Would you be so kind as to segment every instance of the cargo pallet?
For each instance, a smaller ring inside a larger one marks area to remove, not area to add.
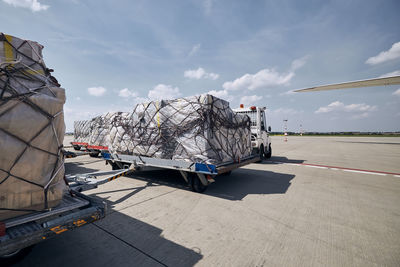
[[[67,175],[66,178],[70,186],[70,192],[64,195],[61,203],[57,206],[48,210],[35,212],[8,219],[0,223],[0,264],[10,262],[26,255],[32,246],[38,243],[79,227],[92,223],[105,217],[107,208],[106,203],[95,198],[84,195],[81,192],[111,181],[128,174],[131,170],[116,170],[105,172],[97,172],[95,176],[103,176],[103,180],[97,180],[95,184],[83,178],[88,176],[87,174],[83,175]]]

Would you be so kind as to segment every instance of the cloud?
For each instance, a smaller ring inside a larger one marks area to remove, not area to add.
[[[254,105],[264,97],[256,95],[251,95],[249,96],[245,96],[241,97],[240,102],[240,103],[245,105],[246,106]]]
[[[88,90],[89,94],[97,97],[104,95],[107,90],[105,89],[107,88],[101,87],[92,87],[88,88]]]
[[[246,74],[241,77],[236,79],[233,81],[224,82],[223,87],[224,89],[233,91],[246,89],[253,90],[263,87],[268,87],[282,85],[288,85],[290,81],[293,77],[295,73],[291,72],[286,74],[281,74],[277,72],[273,69],[263,69],[255,74]]]
[[[291,70],[294,71],[300,68],[305,65],[308,59],[309,59],[309,55],[307,55],[301,58],[297,59],[296,59],[292,62],[291,66]]]
[[[399,96],[400,98],[400,88],[398,89],[394,92],[393,91],[393,95]]]
[[[381,75],[380,77],[379,75],[379,78],[383,78],[387,77],[398,76],[400,75],[400,70],[397,70],[395,71]]]
[[[278,86],[283,85],[289,85],[290,81],[295,75],[294,71],[302,67],[306,62],[309,56],[306,56],[299,59],[294,60],[291,65],[290,71],[287,73],[280,73],[273,69],[263,69],[258,72],[254,74],[246,74],[241,77],[236,79],[233,81],[228,81],[223,84],[224,89],[233,91],[238,90],[242,90],[246,89],[253,90],[264,87]]]
[[[135,92],[131,91],[127,88],[123,88],[125,89],[121,89],[118,94],[119,96],[124,98],[128,98],[133,97],[131,98],[135,98],[139,95]]]
[[[400,42],[397,42],[396,44],[395,42],[389,50],[380,52],[378,55],[371,57],[366,60],[366,64],[373,65],[375,65],[381,63],[399,58],[400,58]]]
[[[34,12],[40,11],[44,10],[47,10],[49,7],[49,5],[45,5],[40,3],[36,0],[3,0],[3,2],[4,2],[15,7],[19,7],[31,9],[33,13]]]
[[[281,96],[289,96],[297,94],[298,93],[294,92],[294,90],[290,90],[283,93],[278,94]]]
[[[197,53],[201,46],[200,42],[199,44],[194,45],[188,55],[189,57],[192,56]]]
[[[202,68],[200,67],[196,70],[188,70],[184,71],[184,77],[192,79],[210,79],[215,80],[219,78],[219,74],[213,73],[208,73]]]
[[[213,91],[209,91],[208,94],[210,94],[219,98],[223,98],[223,99],[228,97],[229,95],[228,91],[226,90],[221,90],[217,91],[215,90],[211,90]]]
[[[159,84],[158,85],[148,92],[148,98],[152,100],[172,99],[175,98],[179,97],[182,95],[181,94],[178,87],[172,87],[171,85]]]
[[[363,103],[359,104],[352,104],[346,105],[340,101],[336,101],[326,106],[322,107],[315,111],[316,114],[322,113],[337,112],[347,112],[356,113],[349,118],[354,119],[358,119],[365,118],[369,116],[369,112],[376,111],[378,107],[374,106],[371,106]]]

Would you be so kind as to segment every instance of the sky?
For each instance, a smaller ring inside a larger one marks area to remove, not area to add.
[[[67,99],[64,109],[67,131],[73,131],[73,121],[91,118],[109,111],[132,111],[135,104],[158,99],[167,99],[209,93],[228,101],[233,109],[242,103],[246,106],[267,106],[267,120],[273,131],[283,131],[283,120],[287,119],[289,131],[332,131],[400,131],[400,85],[293,94],[293,90],[320,85],[394,75],[400,75],[400,1],[358,1],[340,0],[278,1],[188,0],[184,1],[80,0],[0,0],[1,32],[21,38],[36,41],[44,46],[43,55],[47,67],[55,70],[53,74],[66,91]]]

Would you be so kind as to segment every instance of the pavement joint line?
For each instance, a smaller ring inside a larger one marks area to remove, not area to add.
[[[400,177],[400,173],[387,172],[383,171],[366,170],[360,169],[351,168],[335,166],[321,165],[317,164],[301,163],[281,162],[271,161],[270,164],[283,164],[299,166],[311,167],[323,169],[335,170],[339,170],[351,172],[360,173],[371,174],[383,176],[390,175],[392,175],[396,177]]]
[[[111,214],[115,212],[119,212],[126,209],[143,203],[149,201],[163,196],[176,191],[179,189],[175,189],[170,191],[169,191],[151,198],[135,203],[131,205],[129,205],[120,209],[116,210],[118,209],[113,210],[110,212],[108,213]]]
[[[126,241],[114,234],[100,226],[95,222],[92,224],[99,229],[110,235],[120,241],[132,248],[136,250],[149,258],[155,261],[163,266],[168,267],[168,265],[167,265],[155,258],[149,254]]]

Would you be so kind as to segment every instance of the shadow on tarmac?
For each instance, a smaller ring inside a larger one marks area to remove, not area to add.
[[[265,160],[260,164],[274,164],[291,163],[302,163],[305,161],[303,160],[289,159],[286,157],[277,156],[273,156],[269,159]]]
[[[187,248],[167,239],[162,236],[162,230],[156,227],[126,215],[117,211],[115,211],[101,220],[73,231],[68,231],[56,237],[37,244],[30,253],[23,259],[13,266],[91,266],[95,265],[102,266],[193,266],[203,258],[200,248]]]
[[[98,169],[89,168],[85,167],[88,162],[65,162],[64,165],[66,174],[81,174],[85,173],[96,172],[100,170]],[[92,160],[90,163],[93,162]]]
[[[115,210],[111,210],[104,219],[75,230],[66,232],[56,237],[37,244],[29,254],[14,266],[93,266],[93,264],[103,266],[193,266],[203,258],[200,248],[187,248],[167,239],[162,236],[162,229],[156,227]],[[149,181],[145,186],[126,188],[114,191],[127,191],[126,195],[120,199],[112,202],[101,197],[104,192],[97,193],[93,196],[105,201],[109,208],[131,197],[149,186],[160,186]],[[94,172],[99,170],[84,167],[79,163],[66,163],[66,174]]]
[[[215,182],[208,186],[208,188],[203,194],[225,199],[230,200],[241,200],[249,194],[285,194],[290,185],[290,182],[296,175],[289,174],[277,173],[269,171],[243,168],[239,168],[227,176],[218,176],[214,178]],[[136,173],[129,176],[135,179],[146,181],[147,183],[145,187],[151,186],[164,185],[176,188],[190,190],[179,172],[171,170],[164,170],[160,171],[149,171]],[[128,195],[132,196],[136,192],[143,190],[145,188],[136,188]]]

